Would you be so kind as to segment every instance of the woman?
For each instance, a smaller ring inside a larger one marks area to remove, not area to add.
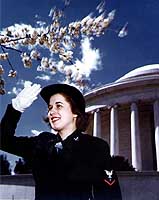
[[[83,96],[79,90],[72,86],[64,84],[55,84],[44,87],[41,91],[40,85],[35,84],[23,89],[12,102],[8,107],[4,116],[1,122],[1,149],[8,152],[22,157],[30,161],[35,182],[35,200],[89,200],[93,199],[98,200],[121,200],[121,193],[117,177],[111,167],[111,157],[109,153],[109,146],[104,140],[82,133],[85,131],[87,123],[87,117],[85,111],[85,101]],[[16,127],[22,112],[31,105],[39,93],[48,106],[48,113],[47,120],[52,129],[53,129],[58,133],[43,132],[39,135],[35,137],[18,137],[14,136]]]

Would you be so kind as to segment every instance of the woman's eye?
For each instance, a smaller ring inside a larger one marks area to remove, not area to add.
[[[62,106],[61,104],[57,104],[57,108],[59,109],[63,107]]]
[[[55,110],[59,110],[64,106],[61,104],[55,104],[53,107],[52,105],[48,106],[48,111],[49,113],[52,109]]]

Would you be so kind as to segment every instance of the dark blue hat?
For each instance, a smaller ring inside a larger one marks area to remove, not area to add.
[[[41,96],[47,104],[49,104],[50,98],[53,95],[59,93],[63,93],[67,95],[68,96],[70,96],[74,103],[80,111],[81,113],[85,113],[85,100],[81,92],[76,88],[70,85],[64,84],[51,84],[53,85],[49,85],[43,88],[40,93]]]

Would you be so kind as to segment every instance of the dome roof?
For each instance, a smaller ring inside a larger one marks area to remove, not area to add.
[[[159,76],[159,64],[150,64],[152,65],[148,65],[137,68],[131,71],[115,81],[116,82],[118,82],[128,80],[132,78],[139,77],[143,76],[154,75],[158,74]]]

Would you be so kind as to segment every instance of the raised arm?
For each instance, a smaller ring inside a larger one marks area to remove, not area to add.
[[[29,141],[28,137],[17,137],[15,136],[15,132],[16,128],[21,116],[22,112],[33,103],[34,100],[37,99],[37,96],[41,90],[40,85],[34,84],[34,85],[26,87],[18,94],[16,98],[12,99],[12,104],[9,104],[5,113],[1,121],[0,128],[0,148],[3,150],[20,156],[26,153],[25,150],[27,145],[29,147],[29,146],[31,143],[31,138]],[[29,148],[26,149],[30,150],[29,149]]]

